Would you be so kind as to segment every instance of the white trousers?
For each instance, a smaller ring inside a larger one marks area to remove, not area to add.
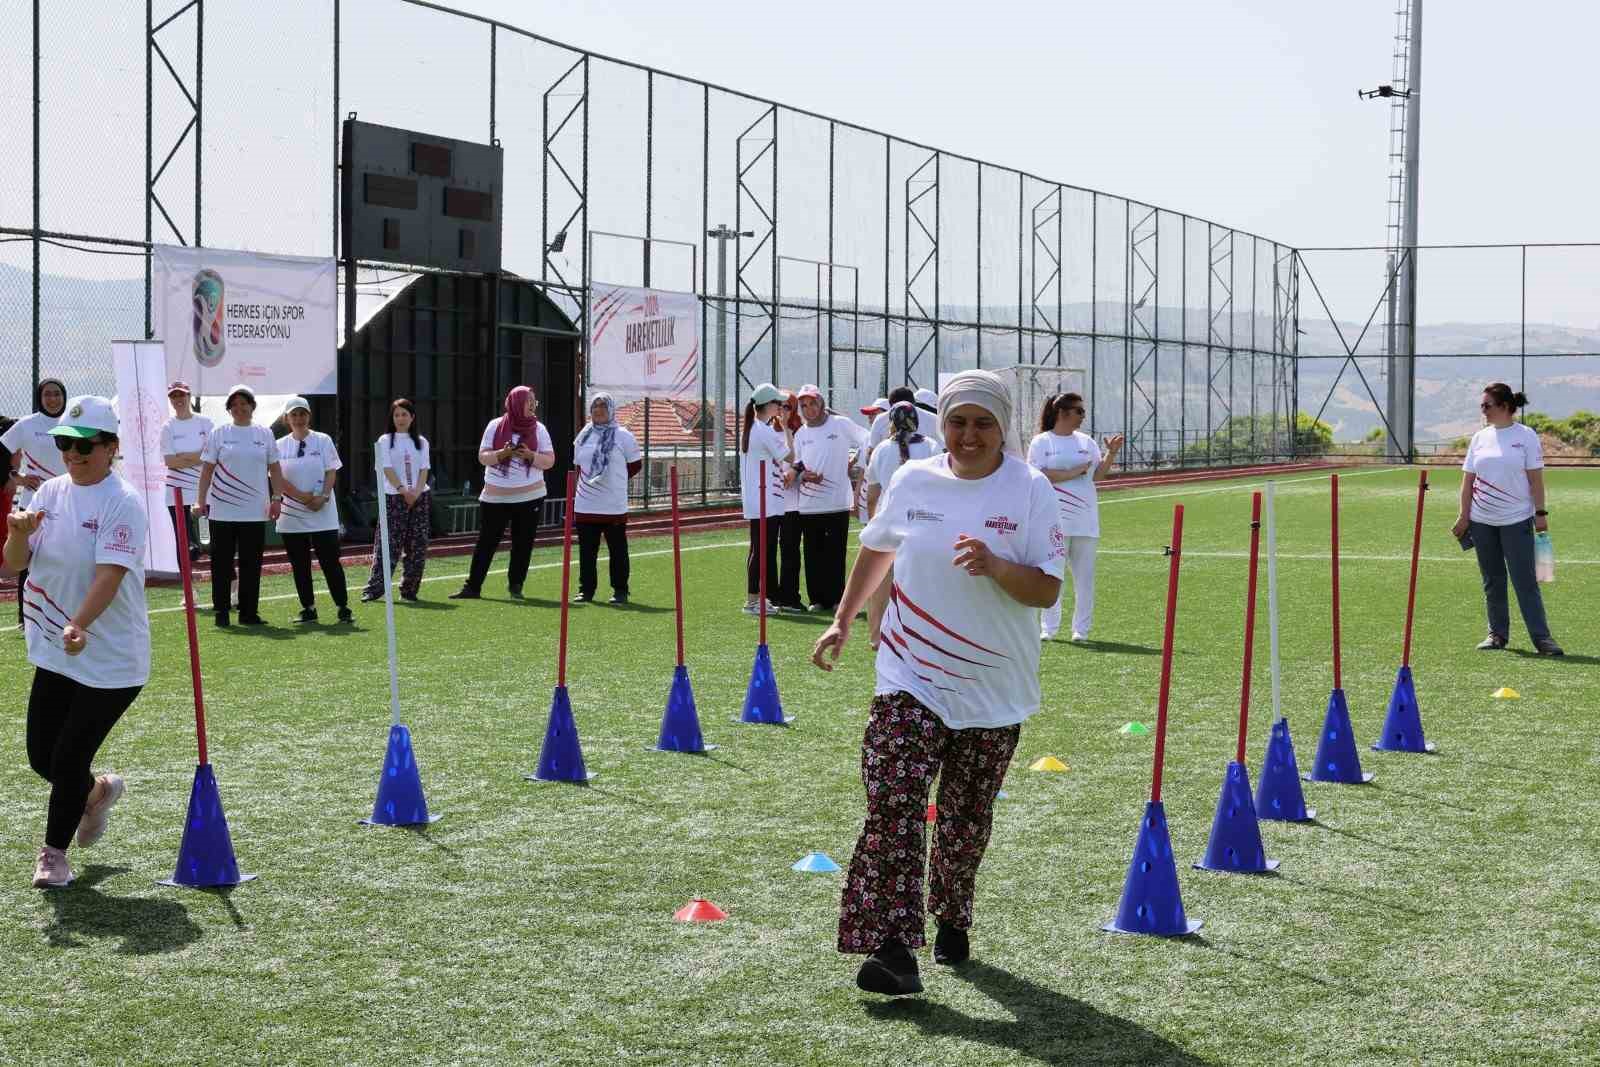
[[[1067,562],[1074,592],[1074,611],[1071,631],[1084,635],[1089,634],[1093,619],[1095,567],[1098,537],[1073,536],[1067,538]],[[1062,601],[1067,583],[1063,582],[1061,591],[1054,605],[1043,610],[1041,630],[1045,637],[1054,637],[1060,628],[1062,613]]]

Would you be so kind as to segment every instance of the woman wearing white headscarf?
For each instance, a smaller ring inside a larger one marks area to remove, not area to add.
[[[574,520],[580,548],[579,591],[573,602],[586,603],[593,601],[598,581],[597,564],[600,539],[604,537],[609,555],[609,578],[613,593],[608,603],[620,605],[628,603],[630,567],[626,530],[629,480],[643,468],[643,455],[633,434],[618,422],[615,402],[608,392],[594,392],[590,401],[591,422],[577,435],[574,444],[574,463],[579,473],[574,508]]]
[[[871,522],[860,533],[860,551],[831,625],[814,646],[813,663],[829,671],[846,644],[855,615],[893,567],[894,577],[876,659],[877,680],[861,754],[868,812],[845,879],[837,945],[841,952],[870,954],[856,976],[861,989],[895,996],[922,990],[914,951],[924,944],[924,817],[932,781],[938,776],[937,816],[927,907],[938,922],[934,961],[954,965],[968,959],[976,874],[990,835],[993,803],[1019,739],[1021,722],[1040,709],[1038,610],[1055,602],[1066,557],[1053,491],[1044,475],[1003,450],[1013,402],[1002,380],[987,371],[964,371],[950,380],[939,397],[938,412],[946,453],[905,463],[892,479]]]

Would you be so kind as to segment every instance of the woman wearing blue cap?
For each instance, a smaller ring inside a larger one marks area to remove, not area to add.
[[[3,563],[9,572],[31,571],[20,591],[29,661],[35,667],[27,711],[27,749],[32,769],[51,784],[43,848],[39,851],[32,885],[41,889],[65,888],[74,878],[65,852],[75,837],[80,846],[90,846],[104,834],[110,809],[124,793],[124,781],[116,774],[93,775],[92,762],[103,741],[149,679],[150,641],[143,585],[148,518],[139,493],[111,471],[118,447],[118,418],[108,398],[87,396],[72,398],[51,436],[67,474],[41,483],[26,509],[9,513]]]

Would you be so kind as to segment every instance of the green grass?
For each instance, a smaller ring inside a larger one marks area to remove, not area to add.
[[[979,884],[974,966],[956,973],[925,964],[926,996],[885,1004],[853,988],[854,962],[832,950],[840,875],[796,875],[788,865],[814,847],[846,863],[863,813],[858,758],[872,671],[860,631],[831,677],[804,663],[820,619],[774,619],[770,637],[791,729],[736,726],[756,628],[743,614],[740,533],[719,531],[687,538],[688,657],[711,758],[651,753],[672,666],[671,568],[665,540],[635,541],[634,611],[592,606],[573,611],[570,684],[592,787],[528,784],[554,685],[559,555],[540,549],[525,605],[505,600],[498,577],[478,604],[444,601],[466,561],[435,560],[421,606],[398,608],[404,706],[438,824],[419,832],[366,828],[388,723],[382,610],[364,606],[357,629],[292,630],[288,578],[267,579],[269,632],[201,630],[213,754],[241,866],[262,878],[226,894],[155,888],[173,867],[195,757],[182,613],[155,613],[153,678],[101,755],[131,787],[102,844],[72,853],[81,881],[66,893],[37,893],[26,885],[42,825],[45,788],[27,769],[22,740],[28,671],[15,634],[3,700],[7,757],[0,766],[0,961],[0,1062],[860,1064],[1600,1063],[1600,833],[1597,829],[1600,474],[1555,470],[1548,475],[1560,574],[1545,596],[1566,660],[1532,659],[1518,620],[1510,653],[1472,652],[1484,629],[1476,568],[1448,537],[1456,477],[1439,471],[1428,504],[1414,662],[1433,757],[1362,752],[1373,787],[1307,786],[1321,825],[1264,827],[1282,876],[1258,878],[1195,872],[1236,728],[1250,482],[1133,490],[1105,498],[1096,647],[1050,644],[1044,654],[1045,710],[1026,725]],[[1344,478],[1346,688],[1362,745],[1378,733],[1399,655],[1416,473],[1361,471]],[[1152,739],[1119,735],[1126,720],[1154,722],[1171,504],[1187,504],[1165,796],[1187,909],[1206,924],[1199,938],[1175,941],[1101,934],[1114,911],[1148,787]],[[1310,762],[1330,683],[1325,478],[1297,476],[1279,483],[1283,696],[1303,766]],[[1249,752],[1258,764],[1271,714],[1263,614]],[[727,908],[728,923],[674,925],[670,913],[695,893]],[[1049,752],[1071,765],[1068,774],[1029,773],[1025,765]],[[1521,690],[1520,703],[1489,699],[1500,684]]]

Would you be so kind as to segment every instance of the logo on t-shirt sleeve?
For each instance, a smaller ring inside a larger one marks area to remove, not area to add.
[[[110,530],[109,536],[103,543],[103,547],[109,551],[119,552],[131,555],[134,551],[132,527],[126,523],[119,523]]]

